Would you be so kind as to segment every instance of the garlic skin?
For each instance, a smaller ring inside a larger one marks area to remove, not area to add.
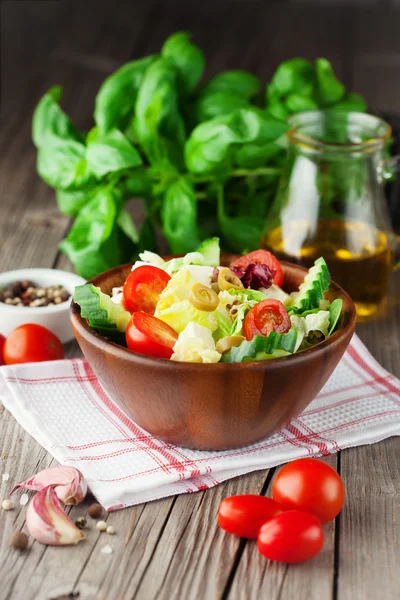
[[[68,545],[74,545],[86,537],[84,534],[69,518],[64,512],[62,508],[59,500],[52,486],[48,487],[37,492],[29,504],[26,513],[26,525],[28,530],[32,537],[43,544],[59,546]]]
[[[76,505],[83,501],[87,492],[87,484],[81,472],[73,467],[68,466],[58,465],[41,471],[30,478],[14,487],[11,494],[19,488],[41,491],[49,486],[53,487],[58,498],[66,505]]]

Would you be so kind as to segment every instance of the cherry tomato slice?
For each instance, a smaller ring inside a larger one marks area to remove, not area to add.
[[[319,553],[322,548],[324,540],[324,535],[320,521],[315,516],[305,512],[297,510],[284,512],[268,521],[261,527],[258,537],[257,544],[259,552],[267,558],[273,560],[291,564],[299,563],[310,559]]]
[[[6,339],[3,350],[4,360],[7,365],[22,363],[58,360],[64,358],[64,350],[61,342],[56,335],[46,328],[37,324],[25,324],[13,330]]]
[[[144,312],[134,312],[129,322],[126,332],[126,340],[128,348],[136,352],[150,356],[169,359],[173,352],[173,347],[179,337],[174,330],[167,324],[155,317]]]
[[[6,339],[4,336],[0,334],[0,366],[4,365],[5,363],[4,361],[3,350]]]
[[[288,313],[283,303],[275,299],[266,299],[255,305],[247,314],[243,323],[243,329],[245,337],[249,342],[255,335],[268,336],[273,330],[281,334],[289,331],[291,324]]]
[[[287,509],[299,509],[310,513],[318,517],[323,524],[335,518],[343,507],[345,494],[343,481],[336,471],[326,463],[317,459],[309,458],[295,460],[285,465],[278,473],[272,485],[272,494],[274,499]]]
[[[169,274],[157,267],[144,265],[136,268],[129,275],[123,287],[123,306],[130,312],[142,311],[147,313],[153,315],[161,293],[167,285],[171,278]]]
[[[249,494],[247,495],[239,495],[225,498],[220,505],[218,515],[218,522],[221,528],[228,532],[241,537],[256,539],[262,525],[268,520],[284,511],[273,499],[262,496]]]
[[[281,287],[283,283],[283,272],[280,264],[277,258],[271,253],[265,250],[260,249],[251,252],[239,258],[232,263],[231,266],[242,268],[245,268],[251,263],[263,264],[266,265],[275,272],[273,283],[280,287]]]

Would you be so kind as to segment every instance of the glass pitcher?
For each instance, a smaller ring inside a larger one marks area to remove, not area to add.
[[[316,258],[323,256],[327,262],[333,279],[343,286],[353,299],[360,317],[368,317],[374,313],[387,292],[389,273],[392,267],[395,245],[395,236],[391,226],[383,186],[384,180],[390,178],[397,158],[385,159],[384,155],[391,132],[390,125],[372,115],[335,111],[311,111],[294,115],[289,119],[288,154],[277,195],[270,212],[263,237],[263,246],[285,260],[311,266]]]

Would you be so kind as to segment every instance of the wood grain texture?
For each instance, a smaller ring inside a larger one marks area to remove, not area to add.
[[[101,80],[122,62],[158,50],[165,36],[179,28],[191,30],[208,57],[207,76],[225,68],[250,68],[267,81],[279,61],[293,56],[328,57],[346,84],[364,94],[373,108],[398,110],[399,85],[399,10],[382,10],[390,2],[373,2],[363,11],[339,3],[287,2],[266,3],[262,0],[204,0],[199,4],[181,0],[89,1],[70,0],[12,0],[0,3],[1,18],[0,203],[0,270],[26,266],[52,266],[72,270],[69,261],[57,252],[57,245],[71,224],[58,213],[53,192],[40,181],[35,172],[35,152],[30,140],[31,113],[40,95],[56,82],[65,86],[63,105],[80,128],[91,128],[93,100]],[[97,533],[90,522],[86,541],[75,548],[46,548],[32,541],[23,555],[9,549],[10,532],[24,527],[26,509],[18,504],[21,493],[16,493],[16,509],[0,513],[0,600],[45,600],[77,591],[83,600],[152,600],[277,599],[390,600],[398,596],[400,474],[398,470],[399,439],[392,439],[375,445],[349,449],[327,460],[339,466],[347,488],[347,501],[333,540],[333,526],[328,526],[323,553],[310,563],[288,568],[268,563],[257,554],[253,543],[244,543],[223,533],[216,527],[215,515],[220,500],[234,493],[268,493],[269,474],[263,471],[234,479],[208,491],[158,501],[111,514],[108,518],[118,533],[114,538]],[[14,484],[53,462],[53,458],[24,432],[7,411],[0,406],[0,474],[9,473],[9,482],[0,481],[0,501],[7,497]],[[400,328],[400,272],[392,277],[389,300],[372,321],[358,325],[358,333],[380,363],[399,376]],[[71,510],[72,519],[86,512],[90,501]],[[79,353],[73,342],[65,349],[68,357]],[[106,543],[115,549],[110,556],[99,552]]]

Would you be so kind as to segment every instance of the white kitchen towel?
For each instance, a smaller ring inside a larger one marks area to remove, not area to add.
[[[300,457],[328,455],[344,448],[376,442],[400,433],[400,381],[381,367],[370,354],[356,335],[337,368],[321,392],[305,411],[284,430],[270,438],[247,447],[225,451],[196,451],[167,444],[138,427],[116,405],[101,386],[86,361],[82,359],[0,367],[0,399],[21,425],[28,432],[61,463],[75,466],[83,473],[92,492],[107,510],[113,510],[171,495],[194,492],[207,489],[229,478],[256,470],[275,466]]]

